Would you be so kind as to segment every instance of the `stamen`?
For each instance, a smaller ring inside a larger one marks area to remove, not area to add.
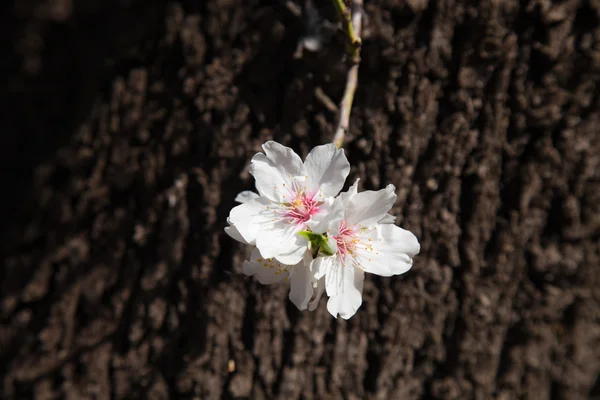
[[[367,232],[370,228],[359,225],[355,227],[348,227],[342,222],[337,236],[332,236],[336,241],[338,249],[337,256],[343,266],[347,266],[349,264],[362,270],[363,268],[357,257],[358,253],[361,251],[366,251],[377,254],[380,254],[374,250],[369,237],[366,241],[357,234]],[[371,257],[366,259],[371,262]]]

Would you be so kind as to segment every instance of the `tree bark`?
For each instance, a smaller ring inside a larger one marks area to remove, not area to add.
[[[0,397],[8,399],[248,398],[253,399],[582,399],[600,396],[600,88],[600,3],[580,0],[513,0],[365,1],[366,17],[358,87],[344,148],[352,166],[349,184],[359,177],[361,189],[379,189],[390,183],[397,187],[397,224],[416,233],[422,247],[409,274],[390,278],[366,277],[362,307],[350,321],[332,319],[323,299],[315,313],[299,312],[287,299],[287,286],[265,287],[241,274],[246,251],[222,232],[236,193],[254,186],[246,166],[265,140],[273,139],[291,146],[304,156],[311,147],[331,140],[337,117],[314,93],[325,93],[336,103],[343,93],[346,66],[335,35],[323,37],[325,45],[319,53],[293,57],[307,23],[279,1],[36,1],[12,3],[2,14],[3,64],[1,164],[3,177],[0,308]],[[332,15],[328,4],[318,10],[324,18]]]

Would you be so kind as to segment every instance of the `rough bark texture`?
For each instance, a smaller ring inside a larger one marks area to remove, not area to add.
[[[3,178],[0,309],[0,394],[5,399],[133,399],[199,398],[304,399],[581,399],[600,396],[600,34],[599,1],[499,0],[366,0],[367,21],[358,90],[345,149],[353,167],[349,183],[360,177],[362,189],[377,189],[391,182],[398,188],[397,222],[420,237],[423,249],[410,273],[392,278],[367,277],[361,310],[349,321],[331,319],[323,299],[316,313],[300,313],[288,302],[286,286],[264,287],[240,274],[246,251],[222,233],[236,193],[253,185],[245,167],[262,142],[273,137],[305,154],[313,146],[330,140],[336,119],[315,94],[317,87],[337,102],[343,90],[344,66],[334,37],[322,52],[293,58],[306,23],[280,1],[29,0],[2,6],[2,108],[0,154]],[[323,5],[322,16],[332,15]]]

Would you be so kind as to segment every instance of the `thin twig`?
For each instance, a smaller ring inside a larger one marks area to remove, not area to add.
[[[343,30],[346,36],[347,44],[347,53],[352,64],[358,64],[360,61],[360,49],[361,45],[360,32],[360,18],[353,18],[351,10],[351,4],[353,3],[357,6],[362,6],[362,1],[350,0],[332,0],[337,12],[342,25]]]
[[[347,6],[343,3],[343,0],[332,0],[337,10],[343,26],[348,38],[348,42],[352,47],[351,59],[352,63],[347,74],[346,86],[342,100],[340,104],[340,114],[336,132],[332,141],[338,148],[341,148],[349,125],[350,114],[358,80],[358,70],[360,57],[362,10],[363,0],[346,0],[353,3],[356,11],[350,19],[351,12]]]
[[[337,115],[339,112],[338,106],[331,100],[323,90],[321,87],[316,87],[314,93],[317,98],[328,110]]]
[[[302,9],[292,1],[290,0],[286,0],[285,3],[286,8],[296,17],[300,17],[302,14]]]

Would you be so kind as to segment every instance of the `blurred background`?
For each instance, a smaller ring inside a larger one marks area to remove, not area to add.
[[[0,173],[2,179],[0,245],[0,397],[4,399],[574,399],[600,398],[600,2],[579,0],[365,0],[362,60],[350,129],[344,147],[352,167],[348,185],[360,177],[362,189],[378,189],[392,182],[397,188],[396,223],[418,235],[422,247],[411,272],[391,279],[367,275],[362,306],[350,321],[332,319],[323,299],[315,313],[299,312],[287,299],[287,286],[265,287],[240,273],[247,251],[223,233],[236,193],[254,187],[246,165],[269,138],[291,146],[303,156],[316,145],[331,141],[348,68],[330,1],[222,0],[167,1],[147,0],[13,0],[1,5],[0,20]]]

